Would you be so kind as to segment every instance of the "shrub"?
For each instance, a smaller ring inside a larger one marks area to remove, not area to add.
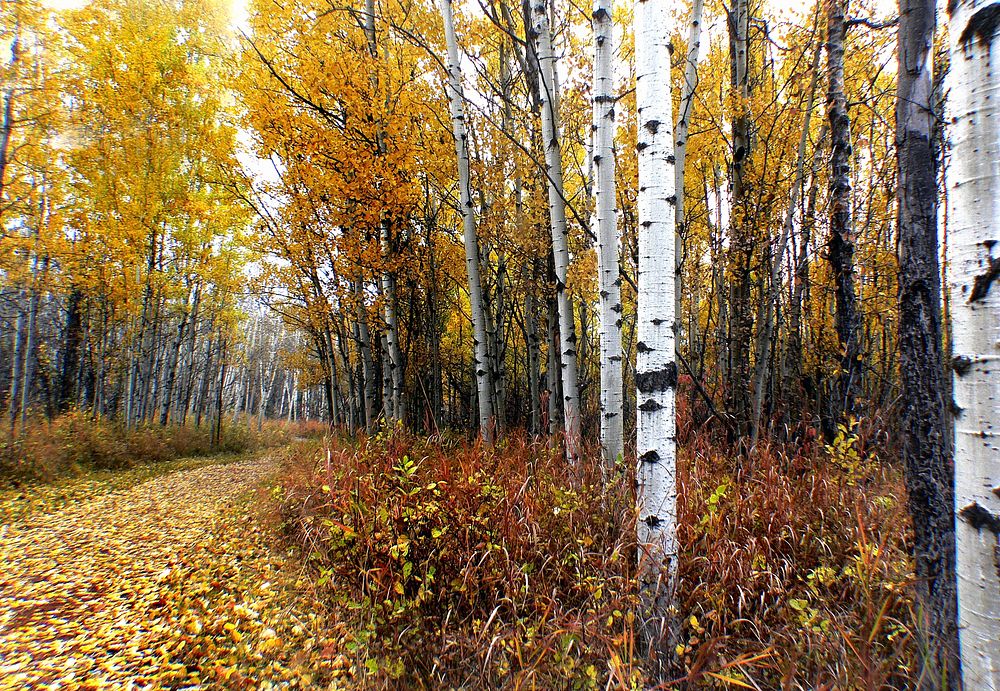
[[[635,547],[629,530],[632,501],[620,476],[608,482],[591,472],[578,477],[567,469],[561,455],[542,444],[511,437],[494,449],[420,439],[398,432],[363,440],[355,446],[327,445],[320,465],[288,476],[282,508],[287,533],[304,548],[319,585],[352,627],[336,654],[349,656],[372,683],[402,686],[493,688],[529,682],[540,688],[588,687],[595,679],[613,677],[628,686],[635,675],[626,652],[632,646],[628,614],[634,595],[629,574]]]

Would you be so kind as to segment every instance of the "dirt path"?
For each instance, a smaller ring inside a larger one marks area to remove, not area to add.
[[[277,469],[274,452],[255,455],[236,463],[202,467],[158,477],[134,487],[88,498],[54,513],[29,516],[20,522],[0,527],[0,689],[45,688],[228,688],[308,685],[310,675],[289,651],[295,638],[300,651],[315,623],[300,612],[315,611],[290,584],[289,568],[282,556],[272,551],[274,540],[254,509],[267,501],[260,484]]]

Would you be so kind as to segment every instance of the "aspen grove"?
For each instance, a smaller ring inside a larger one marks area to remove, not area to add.
[[[0,688],[668,688],[1000,690],[1000,288],[1000,0],[807,0],[594,0],[592,5],[545,0],[0,0]]]

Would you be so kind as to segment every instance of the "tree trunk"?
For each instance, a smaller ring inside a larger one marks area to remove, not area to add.
[[[375,418],[376,401],[375,390],[376,386],[374,373],[375,369],[372,353],[370,332],[368,324],[368,318],[360,278],[354,282],[354,290],[358,319],[360,359],[362,363],[365,421],[366,426],[371,426]]]
[[[924,638],[918,648],[926,653],[920,689],[961,688],[959,671],[953,508],[953,473],[947,453],[941,319],[941,300],[937,218],[937,160],[933,145],[936,111],[933,95],[932,55],[935,24],[935,0],[900,0],[899,60],[896,120],[899,219],[898,234],[899,270],[899,337],[902,401],[899,429],[914,536],[915,584],[924,620],[916,631]]]
[[[800,224],[801,230],[797,255],[793,269],[793,288],[789,306],[787,355],[785,359],[786,367],[786,391],[790,389],[789,384],[793,376],[798,380],[802,373],[802,320],[804,296],[809,279],[810,265],[809,255],[813,229],[815,225],[817,197],[819,186],[817,176],[822,158],[823,146],[828,130],[828,126],[824,123],[817,138],[811,167],[812,175],[805,211]]]
[[[11,362],[10,389],[9,391],[8,410],[9,421],[11,436],[15,431],[20,401],[21,369],[26,335],[25,331],[26,325],[25,313],[20,304],[17,305],[18,311],[14,329]]]
[[[38,335],[38,315],[40,299],[40,285],[45,283],[45,279],[38,281],[38,258],[36,253],[33,261],[32,278],[26,332],[27,336],[23,353],[22,378],[20,389],[21,400],[20,405],[20,417],[22,431],[25,427],[32,394]],[[47,274],[48,262],[48,256],[42,259],[43,267],[42,271],[43,275]]]
[[[0,121],[0,204],[3,202],[6,178],[6,169],[9,162],[9,153],[14,124],[14,106],[15,96],[13,83],[9,83],[4,91],[2,123]],[[6,68],[13,74],[21,55],[20,44],[20,17],[16,18],[13,39],[11,45],[11,59]],[[3,209],[0,205],[0,216],[1,218]]]
[[[637,457],[640,615],[642,636],[662,668],[673,638],[672,607],[677,570],[675,395],[677,380],[674,326],[674,215],[676,204],[670,87],[670,25],[666,0],[642,0],[635,7],[639,236],[637,369],[635,374],[638,405]]]
[[[403,370],[402,354],[399,341],[398,324],[396,310],[396,283],[394,272],[387,267],[382,272],[383,312],[386,325],[385,334],[387,350],[385,356],[388,366],[389,398],[390,405],[387,416],[393,422],[402,421],[404,416],[402,408]],[[387,263],[391,255],[391,231],[389,221],[383,221],[382,229],[383,258]]]
[[[163,388],[159,421],[160,426],[167,426],[169,418],[180,359],[181,347],[184,341],[189,319],[189,312],[185,311],[180,321],[168,358],[166,377]]]
[[[675,177],[675,189],[678,201],[675,212],[675,318],[680,322],[682,311],[682,274],[684,254],[684,240],[687,233],[684,204],[687,141],[697,82],[697,65],[699,57],[704,0],[693,0],[689,29],[683,89],[674,135]],[[678,331],[678,346],[680,340]]]
[[[619,252],[620,236],[617,225],[614,145],[616,104],[612,63],[614,51],[612,11],[612,0],[596,0],[593,15],[595,50],[593,92],[593,147],[595,216],[598,239],[598,284],[600,308],[600,396],[601,406],[600,429],[604,463],[610,469],[624,453],[621,317],[622,312]]]
[[[480,261],[477,237],[475,212],[471,198],[470,170],[459,54],[452,16],[451,0],[440,0],[440,9],[444,24],[448,53],[448,92],[458,168],[460,195],[460,211],[463,222],[466,263],[472,318],[474,349],[473,367],[477,385],[480,434],[485,443],[490,444],[493,438],[493,393],[489,379],[489,365],[487,355],[487,329],[480,270]]]
[[[731,171],[732,207],[730,211],[730,235],[729,246],[726,252],[729,271],[723,282],[728,294],[726,333],[725,389],[728,409],[737,417],[741,432],[748,421],[750,404],[745,383],[750,379],[749,365],[752,336],[751,297],[751,266],[753,262],[754,234],[747,211],[750,204],[746,165],[751,158],[753,146],[751,130],[749,64],[749,38],[750,16],[749,0],[735,0],[727,18],[730,47],[731,83],[735,98],[735,115],[732,125],[732,164]]]
[[[827,7],[828,55],[828,89],[827,100],[832,150],[830,184],[830,234],[828,254],[835,283],[835,322],[841,350],[841,366],[831,412],[826,424],[826,435],[831,436],[839,423],[856,414],[856,404],[862,370],[860,337],[861,321],[855,288],[854,263],[854,234],[851,193],[851,130],[844,84],[844,46],[846,35],[846,0],[829,0]]]
[[[793,228],[795,213],[804,178],[806,149],[818,75],[818,65],[821,47],[817,46],[814,53],[811,79],[797,152],[795,176],[781,233],[771,261],[766,294],[762,307],[763,314],[758,335],[752,387],[751,438],[751,447],[756,446],[758,440],[761,422],[761,411],[764,394],[764,384],[767,379],[774,335],[775,310],[777,310],[781,283],[780,271],[787,244]]]
[[[66,321],[63,354],[59,378],[57,402],[57,412],[66,413],[72,405],[75,398],[74,391],[77,380],[80,363],[80,355],[84,334],[82,315],[83,292],[74,287],[70,292],[67,299]]]
[[[1000,2],[983,3],[970,0],[956,0],[950,4],[951,78],[950,109],[953,113],[949,234],[950,304],[952,319],[954,400],[957,407],[954,450],[958,608],[958,620],[964,688],[988,691],[1000,690],[1000,447],[996,442],[1000,393],[1000,370],[997,366],[997,345],[1000,340],[1000,289],[993,286],[1000,273],[1000,205],[1000,102],[995,98],[1000,88],[1000,74],[994,61],[998,55]]]
[[[548,194],[558,312],[561,353],[561,372],[566,451],[568,460],[573,464],[579,460],[580,446],[580,416],[574,310],[567,284],[567,273],[569,260],[568,239],[559,134],[558,96],[548,12],[545,0],[536,0],[532,7],[532,31],[536,44],[540,83],[542,127],[548,182]]]

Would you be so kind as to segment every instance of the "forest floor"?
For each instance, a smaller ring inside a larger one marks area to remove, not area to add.
[[[36,487],[0,497],[0,689],[179,688],[255,688],[310,686],[313,673],[322,652],[322,608],[310,599],[308,581],[292,555],[278,552],[270,495],[266,485],[279,468],[281,451],[273,450],[236,457],[175,463],[168,474],[148,470],[87,478],[56,487]]]

